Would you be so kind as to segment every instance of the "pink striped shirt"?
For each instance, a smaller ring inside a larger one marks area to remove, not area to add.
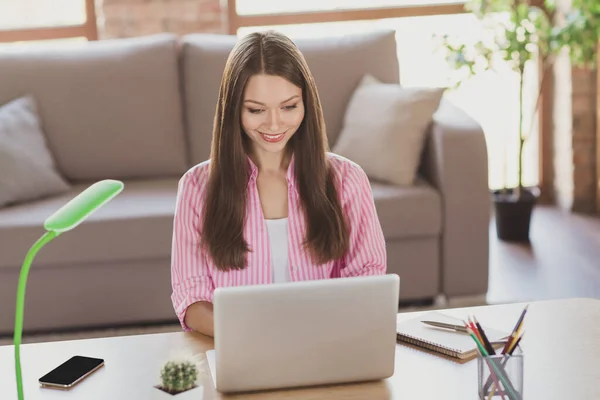
[[[190,304],[200,301],[211,302],[215,288],[222,287],[272,283],[270,245],[256,183],[257,167],[250,161],[252,172],[248,188],[247,218],[243,234],[252,251],[247,254],[247,266],[243,270],[221,271],[214,266],[208,254],[200,249],[201,214],[208,176],[209,160],[193,167],[183,175],[179,183],[174,220],[171,274],[173,291],[171,296],[174,308],[184,330],[189,331],[184,321],[185,313]],[[368,178],[360,166],[349,160],[329,152],[328,157],[335,173],[342,206],[350,227],[349,246],[347,253],[342,259],[322,265],[312,265],[309,254],[301,247],[305,230],[305,221],[299,207],[299,197],[294,176],[293,156],[287,171],[288,191],[288,257],[291,281],[312,280],[356,276],[386,274],[386,254],[385,241],[376,211]]]

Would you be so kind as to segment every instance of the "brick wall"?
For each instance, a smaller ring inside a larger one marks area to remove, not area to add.
[[[597,74],[595,70],[572,68],[572,114],[573,126],[572,130],[573,154],[573,210],[586,213],[596,212],[596,189],[597,181],[596,150],[597,131],[596,126],[596,115],[598,107],[596,103],[597,89]]]
[[[585,213],[595,213],[597,208],[597,192],[596,188],[598,183],[596,149],[597,133],[596,124],[598,107],[596,103],[597,91],[597,72],[594,70],[571,68],[567,58],[561,57],[555,65],[554,72],[555,76],[554,99],[553,149],[554,171],[554,197],[558,205],[567,210]]]
[[[174,33],[178,35],[201,32],[218,33],[227,33],[227,15],[226,8],[221,4],[221,0],[96,0],[96,10],[98,21],[99,39],[105,39],[138,36],[167,32]]]
[[[573,160],[573,143],[572,139],[573,131],[571,65],[567,54],[562,53],[557,59],[554,65],[553,72],[554,76],[552,117],[553,121],[552,128],[552,146],[550,155],[544,155],[553,159],[553,199],[562,209],[571,210],[574,201]]]
[[[554,198],[557,204],[566,210],[587,213],[592,213],[597,211],[597,187],[599,183],[597,159],[597,127],[598,110],[600,106],[597,102],[597,71],[572,67],[566,53],[558,58],[553,71],[554,92],[553,94],[552,155],[554,174]],[[571,0],[558,0],[557,4],[560,10],[568,10],[571,6]],[[559,22],[562,17],[560,12],[556,14]]]

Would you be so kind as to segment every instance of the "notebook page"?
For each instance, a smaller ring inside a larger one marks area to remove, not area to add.
[[[399,322],[397,326],[397,334],[406,336],[450,350],[460,353],[466,353],[476,350],[476,345],[472,337],[466,333],[430,326],[423,323],[420,321],[429,320],[462,325],[462,320],[434,311],[422,315],[411,320]],[[483,327],[488,338],[491,342],[501,340],[507,337],[507,333],[484,326]]]

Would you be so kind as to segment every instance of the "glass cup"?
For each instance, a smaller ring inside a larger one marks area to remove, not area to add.
[[[512,355],[506,355],[498,354],[485,357],[480,355],[477,357],[478,379],[478,392],[480,400],[495,399],[499,399],[503,397],[510,400],[523,400],[523,377],[524,355],[518,346]]]

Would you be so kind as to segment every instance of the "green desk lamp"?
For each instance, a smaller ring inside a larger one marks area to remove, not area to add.
[[[14,338],[15,354],[15,364],[18,396],[19,400],[24,400],[20,359],[20,347],[22,336],[25,291],[28,274],[33,258],[42,247],[61,234],[76,227],[94,212],[121,192],[124,186],[122,182],[114,180],[104,180],[95,183],[70,201],[45,220],[44,227],[47,232],[33,244],[26,256],[20,272],[17,295]]]

